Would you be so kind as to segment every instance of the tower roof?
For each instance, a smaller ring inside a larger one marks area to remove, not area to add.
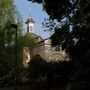
[[[35,23],[35,22],[31,16],[30,15],[25,23],[26,23],[26,24],[30,22]]]

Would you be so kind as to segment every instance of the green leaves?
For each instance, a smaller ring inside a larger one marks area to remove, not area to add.
[[[10,77],[12,77],[14,72],[12,72],[12,68],[14,71],[15,63],[15,29],[11,27],[9,27],[10,24],[15,23],[17,22],[15,22],[17,19],[18,28],[18,32],[17,30],[18,36],[21,35],[22,25],[22,20],[20,14],[16,8],[15,4],[14,6],[14,1],[12,0],[0,0],[0,26],[1,24],[0,29],[0,63],[1,61],[0,66],[0,86],[5,86],[3,85],[8,84]],[[6,81],[7,81],[8,79],[8,82],[3,82]],[[18,53],[20,52],[18,49]],[[2,85],[1,83],[2,81]],[[19,57],[20,59],[20,56]]]
[[[18,37],[18,43],[23,47],[29,47],[31,49],[32,47],[33,49],[36,44],[36,40],[35,39],[28,35],[26,35]]]
[[[72,59],[72,62],[74,66],[74,68],[76,68],[76,70],[74,69],[71,71],[74,71],[73,75],[71,77],[71,81],[68,81],[70,85],[71,84],[70,90],[86,90],[88,86],[90,86],[90,82],[89,84],[90,78],[86,76],[88,76],[90,72],[89,70],[90,68],[89,64],[90,64],[90,32],[90,0],[53,0],[55,1],[49,0],[43,0],[42,2],[44,3],[43,7],[46,12],[49,16],[49,17],[52,21],[51,23],[49,20],[48,24],[46,21],[46,27],[51,30],[48,31],[53,31],[54,28],[54,32],[52,36],[51,37],[52,41],[52,45],[54,46],[58,44],[60,45],[61,44],[63,48],[65,48],[69,53]],[[60,23],[58,27],[57,28],[55,27],[56,23],[53,27],[52,25],[55,18],[56,19],[60,22],[57,22],[57,24]],[[40,0],[29,0],[31,1],[38,2],[42,0]],[[64,23],[62,22],[64,19]],[[88,72],[86,73],[85,71],[86,71]],[[88,65],[87,63],[88,61]],[[82,69],[86,69],[84,70]],[[90,87],[88,88],[90,89]],[[45,27],[45,24],[44,25]],[[84,64],[85,63],[87,64]]]

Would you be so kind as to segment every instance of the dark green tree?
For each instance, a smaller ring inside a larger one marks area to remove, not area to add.
[[[0,86],[7,85],[10,81],[14,80],[14,78],[15,74],[14,76],[15,71],[14,73],[15,61],[15,28],[10,27],[11,24],[17,24],[17,32],[18,36],[21,36],[22,32],[22,27],[23,29],[22,24],[22,19],[20,14],[15,5],[13,0],[0,0]],[[19,53],[19,50],[18,51]]]
[[[54,1],[50,0],[28,0],[30,1],[39,3],[43,5],[43,9],[47,12],[50,17],[51,18],[47,21],[49,22],[45,24],[47,28],[48,26],[50,30],[50,31],[54,30],[54,34],[51,37],[53,47],[54,46],[58,44],[61,44],[64,50],[65,48],[70,55],[72,59],[72,63],[74,67],[73,71],[74,71],[70,81],[71,83],[71,90],[84,90],[88,88],[90,84],[89,82],[90,78],[88,77],[90,70],[90,65],[89,67],[90,61],[90,35],[89,31],[90,27],[90,9],[89,11],[90,5],[90,1],[88,0],[58,0]],[[55,24],[53,24],[55,19],[57,19],[57,23]]]

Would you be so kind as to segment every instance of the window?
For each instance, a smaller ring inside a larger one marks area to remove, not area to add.
[[[33,30],[33,27],[31,25],[30,27],[30,32],[34,31]]]
[[[60,46],[58,45],[55,46],[55,51],[60,51]]]

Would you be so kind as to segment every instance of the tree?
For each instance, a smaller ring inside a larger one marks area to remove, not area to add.
[[[46,61],[43,60],[40,55],[35,55],[37,56],[34,56],[31,60],[29,64],[29,69],[28,67],[29,70],[30,78],[35,81],[37,79],[44,75],[45,75],[46,72],[45,71],[46,67],[45,69]]]
[[[18,32],[17,30],[18,36],[22,34],[22,27],[23,29],[22,24],[22,19],[20,14],[18,10],[17,10],[13,0],[0,0],[0,27],[1,25],[0,30],[0,73],[1,71],[0,76],[0,86],[4,85],[10,82],[11,78],[11,77],[15,77],[14,76],[15,71],[14,73],[15,61],[15,51],[14,53],[15,49],[15,29],[10,27],[10,24],[15,24],[17,19]],[[13,78],[11,79],[15,80]]]
[[[61,44],[64,50],[65,48],[70,55],[72,59],[72,63],[73,63],[75,70],[74,68],[74,73],[72,77],[71,78],[71,88],[72,86],[71,90],[78,90],[82,89],[83,90],[87,89],[88,86],[89,88],[90,83],[88,82],[90,79],[90,78],[86,76],[88,76],[90,71],[89,72],[90,66],[87,64],[90,64],[90,46],[90,37],[89,33],[90,25],[90,9],[89,11],[90,5],[90,1],[88,0],[58,0],[54,1],[48,0],[28,0],[31,1],[43,4],[43,9],[47,12],[50,17],[49,21],[48,23],[52,23],[50,21],[53,20],[52,22],[55,20],[53,19],[57,19],[58,22],[56,23],[59,25],[55,26],[55,24],[53,27],[55,32],[54,33],[51,37],[53,47],[54,46],[58,44]],[[51,27],[50,24],[48,27]],[[50,30],[52,29],[50,28],[49,28]],[[47,22],[46,25],[47,26]]]
[[[84,37],[79,35],[82,35],[80,34],[84,32],[87,34],[88,30],[85,31],[84,29],[83,32],[82,32],[82,28],[85,29],[85,28],[88,29],[89,27],[89,10],[88,10],[90,2],[89,0],[83,0],[85,1],[79,0],[56,0],[56,3],[55,1],[41,0],[28,0],[30,1],[40,3],[43,5],[43,9],[47,12],[50,17],[50,18],[48,23],[52,23],[54,22],[50,20],[53,19],[51,20],[57,19],[57,24],[59,20],[59,24],[60,22],[59,26],[53,25],[52,27],[54,27],[55,31],[55,34],[58,32],[58,34],[56,37],[59,39],[57,41],[59,45],[61,39],[61,42],[67,42],[69,43],[67,44],[72,46],[71,43],[72,42],[73,42],[72,44],[74,44],[75,43],[73,39],[77,39],[80,40],[77,38],[78,34],[80,37]],[[55,41],[56,42],[56,40],[55,40],[54,39],[52,44],[58,44],[53,42]],[[70,27],[72,27],[72,32],[70,31],[71,29]],[[49,27],[52,25],[46,26],[48,25],[45,26]],[[53,36],[54,35],[52,35],[51,40]],[[57,30],[57,26],[58,28],[58,30]],[[47,24],[47,22],[45,23]],[[53,28],[51,28],[49,28],[51,29]],[[57,31],[59,31],[61,32],[59,32]],[[62,31],[62,35],[61,33]],[[64,29],[66,30],[63,30]]]
[[[33,51],[37,45],[37,40],[29,35],[29,33],[28,33],[24,35],[23,35],[18,38],[18,45],[21,49],[22,51],[24,47],[26,47],[30,50],[30,54],[32,54]]]
[[[36,56],[32,58],[29,64],[28,73],[29,77],[28,81],[29,80],[31,84],[32,82],[34,87],[35,87],[35,83],[38,83],[38,88],[40,85],[40,88],[45,88],[45,90],[49,90],[51,88],[57,88],[57,86],[60,90],[62,86],[64,89],[66,84],[67,85],[69,78],[70,80],[70,75],[72,74],[71,70],[72,72],[73,65],[69,62],[65,61],[61,62],[47,62],[44,60],[38,55],[36,55]]]

